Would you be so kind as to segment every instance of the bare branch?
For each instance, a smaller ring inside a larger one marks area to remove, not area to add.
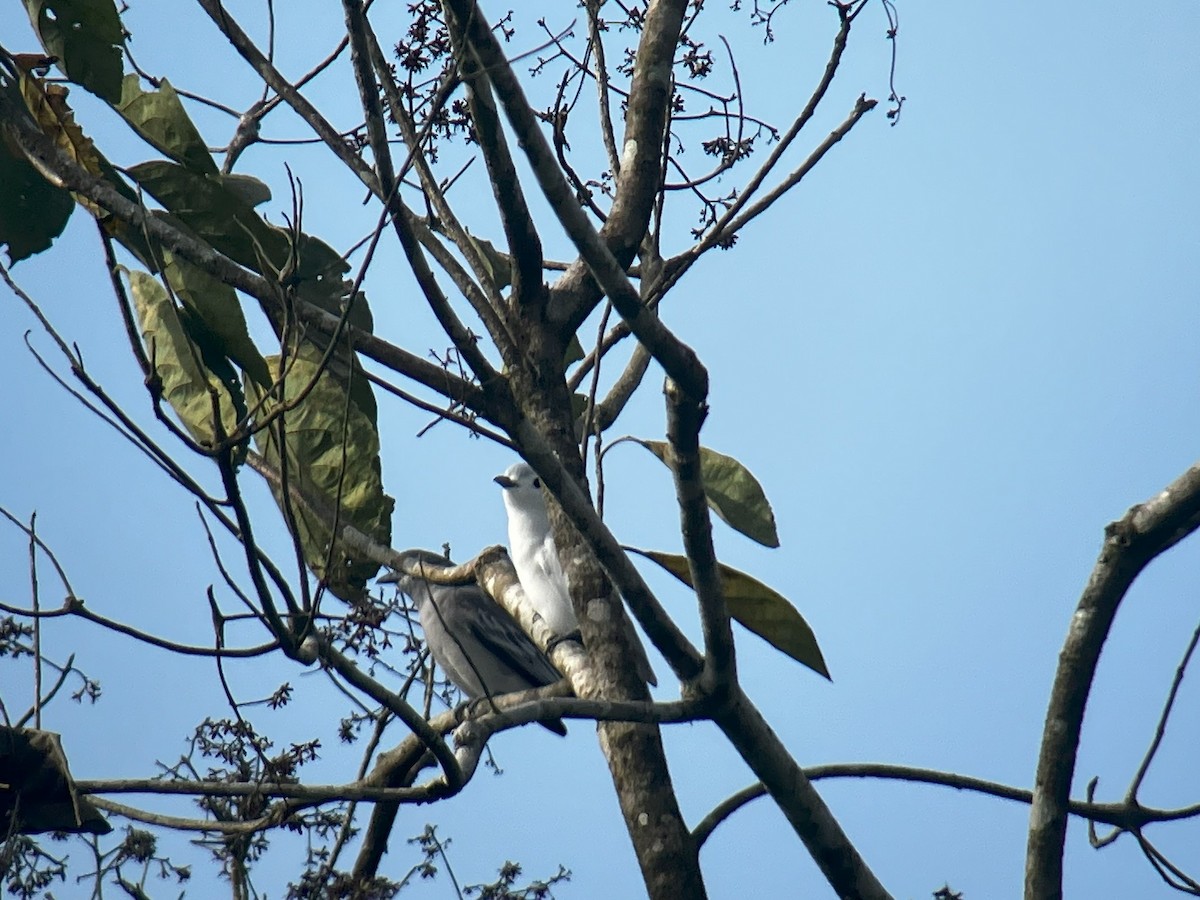
[[[705,643],[705,657],[701,691],[718,697],[737,682],[735,652],[729,613],[724,601],[722,583],[712,539],[712,529],[700,462],[699,432],[708,411],[707,404],[694,402],[685,397],[674,382],[668,379],[664,387],[667,403],[667,430],[670,465],[674,478],[681,523],[680,528],[698,602]]]
[[[456,55],[463,78],[468,87],[468,101],[474,125],[513,262],[513,285],[512,302],[541,306],[545,298],[542,279],[542,243],[525,199],[511,154],[508,149],[486,73],[465,42],[466,19],[461,17],[455,4],[446,3],[445,7],[450,34],[456,45]],[[470,13],[478,16],[478,8],[474,7]]]
[[[760,779],[795,831],[838,896],[861,898],[865,900],[891,900],[891,897],[863,859],[801,768],[740,687],[734,684],[729,703],[715,712],[714,720],[751,769]]]
[[[1065,838],[1070,787],[1074,771],[1084,711],[1102,648],[1122,600],[1135,579],[1149,562],[1200,527],[1200,464],[1195,465],[1154,497],[1130,509],[1122,519],[1107,526],[1102,550],[1072,618],[1052,687],[1037,768],[1026,859],[1025,897],[1029,900],[1055,900],[1062,897],[1062,857]]]

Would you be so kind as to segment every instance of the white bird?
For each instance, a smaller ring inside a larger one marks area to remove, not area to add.
[[[508,517],[509,550],[519,581],[528,599],[556,637],[567,637],[578,630],[579,624],[571,600],[568,583],[555,543],[540,479],[530,465],[519,461],[493,480],[504,489],[502,495]],[[632,630],[630,635],[640,675],[653,686],[657,681],[641,642]]]
[[[380,578],[379,582],[393,582],[415,602],[426,643],[435,661],[452,683],[470,699],[526,690],[555,683],[562,677],[549,660],[511,617],[476,585],[437,585],[417,576],[395,571]],[[420,551],[420,559],[438,565],[448,565],[446,558],[427,551]],[[567,734],[561,719],[540,722],[544,727],[560,735]]]

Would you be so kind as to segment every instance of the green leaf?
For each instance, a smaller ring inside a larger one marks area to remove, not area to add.
[[[24,0],[32,24],[47,54],[58,58],[58,64],[69,79],[111,103],[116,104],[121,101],[123,64],[121,46],[125,34],[113,0]]]
[[[56,237],[62,233],[74,207],[74,201],[67,191],[51,184],[31,165],[19,149],[0,138],[0,245],[6,245],[11,264],[48,249]],[[0,89],[10,95],[11,102],[24,105],[25,101],[16,82],[4,78]]]
[[[498,292],[511,284],[512,274],[512,258],[507,254],[498,250],[491,241],[471,235],[469,230],[464,229],[466,237],[475,248],[480,257],[484,270]],[[450,238],[449,232],[436,218],[428,222],[430,227],[434,231]]]
[[[701,471],[708,505],[724,521],[740,533],[767,547],[776,548],[779,543],[773,511],[760,484],[747,468],[735,459],[707,448],[700,447]],[[633,439],[669,466],[667,442]]]
[[[252,379],[265,389],[271,385],[271,374],[265,360],[251,339],[243,312],[233,288],[217,280],[186,260],[164,250],[164,271],[171,287],[198,324],[206,330],[215,349],[238,365]]]
[[[573,334],[568,344],[564,358],[564,368],[569,366],[585,357],[585,353],[577,335]]]
[[[270,200],[272,196],[270,189],[267,185],[255,177],[239,173],[219,174],[219,181],[228,190],[243,201],[251,206],[257,206]]]
[[[211,391],[215,390],[218,395],[222,435],[227,437],[234,432],[239,421],[247,415],[244,397],[235,373],[221,354],[212,352],[203,329],[197,327],[187,310],[176,306],[158,280],[148,273],[130,269],[128,275],[146,352],[162,382],[163,395],[187,430],[198,443],[212,448],[217,440]]]
[[[828,679],[830,675],[814,634],[802,615],[783,596],[745,573],[719,563],[725,602],[731,617],[785,654]],[[653,561],[687,585],[693,587],[689,565],[686,556],[624,547],[628,550]]]
[[[290,234],[287,230],[268,224],[245,199],[248,187],[244,182],[232,188],[226,179],[198,174],[172,162],[151,161],[133,166],[128,171],[148,193],[198,235],[223,254],[269,278],[279,277],[303,299],[335,315],[340,315],[348,302],[351,284],[342,277],[349,269],[349,264],[325,242],[306,234],[300,234],[294,254]],[[350,324],[362,330],[372,331],[373,321],[365,298],[361,293],[356,296],[348,318]]]
[[[93,142],[74,120],[74,112],[67,101],[69,90],[65,85],[46,82],[27,70],[22,70],[20,76],[20,90],[28,109],[43,131],[64,152],[90,173],[104,180],[128,200],[137,204],[139,198],[120,175],[96,149]],[[97,220],[109,235],[117,239],[149,269],[157,271],[156,255],[151,252],[140,229],[128,225],[82,195],[73,195],[75,200]]]
[[[260,254],[279,271],[287,264],[289,254],[286,239],[273,231],[252,208],[217,179],[193,172],[173,162],[157,160],[138,164],[128,169],[129,174],[167,210],[220,252],[242,264],[261,272]]]
[[[70,194],[46,181],[36,169],[19,154],[0,141],[0,245],[6,245],[10,265],[49,248],[55,238],[63,232],[75,204]]]
[[[491,278],[495,288],[499,291],[510,285],[512,277],[512,261],[509,255],[496,249],[493,243],[485,239],[474,237],[467,230],[466,234],[481,256],[484,266]]]
[[[285,411],[282,420],[286,434],[286,457],[289,482],[329,513],[337,509],[340,491],[340,523],[351,524],[383,546],[390,545],[393,499],[383,492],[378,432],[372,418],[355,402],[347,402],[345,383],[320,368],[320,355],[312,345],[304,344],[281,373],[279,356],[267,358],[274,377],[283,377],[282,389],[276,388],[257,415],[260,422],[279,408],[280,394],[285,403],[294,403],[312,384],[312,389],[296,407]],[[350,603],[365,596],[365,584],[378,571],[378,564],[359,558],[338,539],[334,543],[329,521],[300,502],[290,504],[297,535],[307,564],[335,595]],[[280,449],[278,418],[271,427],[255,433],[255,443],[265,459],[279,471],[284,457]],[[251,401],[258,402],[264,393],[252,383],[245,384]],[[271,485],[277,502],[284,508],[278,487]],[[370,390],[360,372],[357,379]]]
[[[120,99],[115,108],[141,137],[158,150],[191,170],[201,174],[217,175],[219,171],[197,129],[188,116],[176,92],[166,79],[161,79],[158,90],[142,91],[138,74],[130,74],[124,78]]]

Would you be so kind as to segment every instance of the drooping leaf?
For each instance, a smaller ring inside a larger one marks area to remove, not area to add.
[[[21,76],[21,93],[30,112],[43,131],[62,150],[83,168],[93,175],[102,176],[101,158],[92,141],[75,121],[73,109],[67,103],[69,90],[65,85],[48,83],[31,75],[26,74]]]
[[[34,74],[29,68],[20,74],[20,92],[29,111],[42,130],[60,149],[91,174],[103,179],[129,201],[137,202],[138,198],[121,176],[96,149],[93,142],[75,121],[73,111],[67,101],[69,91],[65,85],[48,83]],[[96,218],[108,234],[120,241],[149,269],[157,271],[157,264],[140,229],[128,225],[82,195],[72,195],[74,199]]]
[[[32,24],[48,54],[58,58],[58,65],[70,80],[115,105],[121,100],[123,67],[121,46],[124,33],[114,0],[24,0]]]
[[[6,788],[0,795],[0,826],[6,835],[62,832],[101,835],[111,832],[112,827],[88,798],[76,789],[59,733],[2,725],[0,729],[0,781]],[[20,883],[15,880],[8,886]]]
[[[6,246],[10,265],[49,248],[55,238],[61,234],[74,208],[74,203],[69,193],[50,184],[24,158],[0,140],[0,245]]]
[[[350,284],[342,276],[349,271],[349,264],[331,247],[319,239],[302,233],[293,248],[289,231],[266,222],[246,200],[247,187],[244,183],[231,190],[227,178],[201,175],[169,161],[151,161],[133,166],[128,171],[148,193],[199,236],[225,255],[269,278],[279,278],[307,301],[339,317],[350,302]],[[354,297],[348,317],[349,324],[369,332],[374,325],[365,298],[361,293]]]
[[[320,355],[311,344],[302,344],[298,354],[289,358],[281,371],[279,356],[267,358],[274,377],[283,379],[282,389],[275,390],[257,415],[260,422],[279,408],[279,396],[287,403],[295,402],[311,385],[312,389],[296,407],[285,411],[282,420],[286,437],[286,456],[281,452],[279,419],[270,427],[255,433],[255,444],[267,462],[279,472],[285,461],[289,483],[319,508],[308,508],[302,501],[289,504],[297,534],[307,564],[335,595],[351,603],[364,595],[366,582],[379,570],[376,563],[358,558],[340,539],[335,540],[325,513],[336,513],[341,524],[350,524],[385,546],[390,543],[393,499],[383,493],[378,432],[373,421],[353,399],[348,404],[344,382],[320,368]],[[252,403],[261,400],[264,393],[249,381],[246,388]],[[282,509],[285,503],[276,483],[271,489]]]
[[[264,388],[270,387],[271,374],[265,360],[251,339],[243,312],[233,288],[217,280],[186,260],[164,250],[164,271],[170,285],[184,305],[192,314],[196,323],[206,329],[216,349],[243,369],[247,376]]]
[[[719,563],[725,602],[731,617],[785,654],[826,678],[830,676],[814,634],[804,618],[786,598],[747,574]],[[689,565],[685,556],[625,547],[628,551],[636,553],[656,563],[689,587],[693,586]]]
[[[131,74],[124,78],[120,99],[115,108],[141,137],[165,155],[200,174],[217,175],[219,171],[198,131],[187,114],[174,89],[166,79],[162,79],[157,90],[146,91],[141,88],[139,75]]]
[[[217,250],[242,264],[258,269],[259,249],[270,262],[281,268],[287,263],[288,249],[284,240],[275,234],[249,204],[223,186],[218,179],[193,172],[174,162],[156,160],[135,165],[128,169],[131,176],[168,211],[184,223],[202,239],[212,244]]]
[[[28,161],[19,148],[0,138],[0,245],[5,245],[11,264],[49,248],[56,237],[62,233],[74,207],[74,202],[69,192],[49,183]],[[24,103],[16,81],[0,78],[0,87],[14,103]]]
[[[218,435],[215,425],[212,392],[218,397],[222,438],[230,436],[246,413],[244,397],[235,373],[223,355],[212,350],[207,334],[197,326],[187,310],[176,305],[160,282],[150,274],[131,269],[128,273],[135,308],[147,354],[162,382],[163,395],[186,429],[198,443],[210,447],[216,446]],[[238,462],[244,455],[244,445],[238,455]]]
[[[720,518],[740,533],[765,546],[775,548],[780,546],[773,511],[760,484],[747,468],[735,459],[710,449],[700,447],[700,461],[707,503]],[[668,455],[669,447],[665,441],[635,440],[669,467]]]
[[[239,173],[224,173],[218,176],[220,183],[228,190],[244,202],[253,207],[268,201],[272,198],[270,188],[262,181],[252,176]]]

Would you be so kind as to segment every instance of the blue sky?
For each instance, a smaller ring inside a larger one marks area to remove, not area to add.
[[[865,760],[919,765],[1030,786],[1056,656],[1108,522],[1160,489],[1196,460],[1200,267],[1200,128],[1194,113],[1200,9],[1174,0],[1152,9],[1125,4],[902,5],[897,87],[908,99],[896,128],[875,110],[792,194],[747,228],[735,250],[706,257],[677,289],[663,315],[707,363],[714,379],[704,443],[743,460],[764,484],[778,517],[782,548],[769,552],[717,525],[720,558],[788,595],[814,626],[835,680],[828,685],[741,631],[738,663],[746,688],[802,764]],[[20,516],[38,510],[38,527],[91,607],[160,634],[203,642],[210,632],[203,588],[220,581],[189,499],[50,381],[23,348],[22,334],[50,353],[31,316],[10,297],[0,320],[0,418],[6,423],[0,503]],[[386,867],[398,877],[415,858],[401,838],[437,822],[461,881],[483,881],[508,857],[540,876],[565,863],[576,875],[559,897],[637,896],[641,883],[591,729],[579,723],[564,741],[532,728],[493,743],[505,777],[481,773],[461,796],[437,807],[404,810]],[[1028,811],[1022,806],[932,787],[847,781],[821,787],[847,831],[895,897],[922,898],[946,882],[971,900],[1019,895]],[[105,687],[95,708],[55,702],[44,724],[62,732],[77,777],[143,776],[178,757],[193,723],[225,708],[210,664],[177,660],[63,619],[46,625],[47,653],[70,654]],[[1156,717],[1195,620],[1200,548],[1189,542],[1156,561],[1128,595],[1104,654],[1085,725],[1074,793],[1098,775],[1098,799],[1120,799],[1152,735]],[[380,406],[385,486],[396,497],[395,546],[452,544],[459,558],[505,538],[503,510],[491,477],[512,462],[507,452],[441,425],[417,441],[425,415],[385,399]],[[154,428],[87,219],[78,213],[53,252],[18,265],[13,275],[82,351],[91,372]],[[816,2],[781,12],[774,46],[719,8],[710,32],[729,35],[754,113],[783,125],[816,80],[832,37],[833,12]],[[701,854],[712,897],[822,893],[819,875],[779,813],[761,800],[727,822]],[[249,71],[216,40],[206,18],[182,4],[168,16],[146,3],[128,15],[139,63],[179,85],[245,101]],[[243,166],[275,187],[272,215],[286,210],[285,159],[306,183],[308,228],[343,248],[368,231],[376,212],[360,208],[361,191],[314,149],[253,149]],[[233,672],[240,697],[264,696],[286,679],[302,694],[294,709],[253,716],[288,741],[320,731],[325,750],[310,779],[346,780],[357,763],[337,747],[335,728],[346,704],[318,678],[276,662]],[[680,547],[668,473],[636,446],[610,453],[606,515],[623,543],[674,551]],[[669,728],[665,738],[683,810],[691,823],[752,777],[709,725]],[[1068,897],[1172,897],[1126,837],[1097,853],[1077,822],[1068,835]],[[886,98],[889,51],[880,8],[865,11],[826,109],[787,160],[794,166],[861,93]],[[1149,806],[1195,803],[1200,700],[1188,680],[1142,797]],[[366,285],[380,334],[419,351],[445,347],[403,276],[397,247],[386,246]],[[285,71],[295,76],[325,52],[321,37],[341,27],[335,5],[304,2],[280,10]],[[75,89],[82,122],[121,164],[150,157]],[[24,540],[0,531],[0,598],[27,603]],[[654,370],[618,432],[662,437],[660,374]],[[267,493],[248,478],[267,547],[286,559],[286,539]],[[1183,867],[1196,864],[1194,824],[1151,831]],[[693,603],[669,580],[647,571],[668,609],[696,636]],[[12,51],[34,48],[20,7],[0,11],[0,39]],[[347,87],[342,76],[318,83],[315,98],[341,126]],[[11,711],[28,703],[28,674],[6,662],[3,700]],[[261,867],[261,886],[276,897],[300,847]],[[491,212],[457,197],[477,233],[496,234]],[[223,119],[199,116],[215,143],[229,133]],[[676,250],[685,246],[692,209],[680,209]],[[450,897],[442,879],[410,896]],[[257,28],[256,4],[230,5]],[[43,571],[44,604],[59,595]],[[281,116],[278,134],[300,133]],[[537,44],[532,28],[514,46]]]

